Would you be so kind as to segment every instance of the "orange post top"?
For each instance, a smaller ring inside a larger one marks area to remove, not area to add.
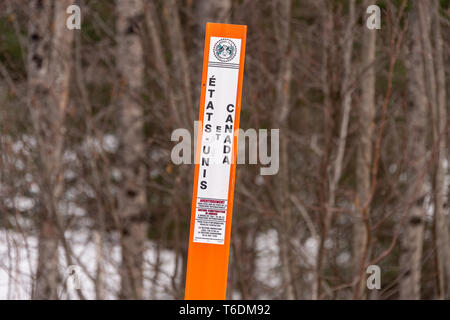
[[[203,129],[201,124],[198,129],[194,184],[193,189],[193,195],[191,212],[189,246],[188,255],[185,294],[185,299],[190,300],[221,300],[226,298],[227,279],[233,204],[237,151],[237,135],[235,134],[233,140],[232,156],[234,160],[231,162],[226,215],[225,232],[224,244],[201,243],[193,241],[196,212],[198,186],[202,135]],[[215,37],[235,39],[240,39],[241,43],[236,100],[235,105],[235,111],[234,130],[238,129],[239,125],[243,79],[246,41],[246,34],[247,26],[243,25],[222,24],[214,23],[207,23],[206,28],[200,105],[199,120],[203,125],[207,82],[210,45],[211,37]]]

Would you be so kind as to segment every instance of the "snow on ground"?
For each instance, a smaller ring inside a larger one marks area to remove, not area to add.
[[[37,239],[33,236],[27,236],[15,231],[0,230],[0,299],[30,299],[31,293],[32,278],[36,271],[37,253]],[[95,299],[95,289],[93,280],[96,276],[97,264],[97,252],[92,233],[87,229],[74,232],[66,232],[66,237],[73,252],[72,259],[72,264],[78,275],[82,294],[87,299]],[[175,268],[175,253],[170,250],[161,249],[159,259],[160,270],[155,280],[155,272],[158,250],[153,242],[148,242],[145,255],[144,284],[145,299],[173,299],[172,278]],[[256,277],[269,291],[280,287],[281,281],[278,270],[279,264],[279,252],[276,231],[272,229],[260,234],[256,242],[257,255],[256,266]],[[104,258],[105,299],[117,299],[117,295],[120,285],[120,278],[118,272],[118,268],[120,261],[120,246],[108,244],[119,244],[118,234],[108,235],[103,250]],[[60,272],[62,279],[59,294],[59,299],[79,299],[75,289],[75,283],[70,275],[64,249],[60,246]],[[269,296],[261,296],[258,298],[272,298]]]
[[[279,263],[279,252],[277,230],[271,229],[258,235],[256,239],[256,244],[257,256],[258,258],[256,262],[256,279],[261,282],[266,284],[268,287],[275,288],[279,287],[281,284],[281,279],[277,270]]]
[[[0,230],[0,299],[30,299],[32,278],[36,271],[37,253],[37,238],[30,236],[24,236],[17,232]],[[87,299],[95,299],[95,291],[93,279],[95,278],[97,266],[96,248],[90,234],[87,230],[71,234],[66,234],[73,252],[72,263],[78,275],[82,294]],[[174,264],[175,254],[169,250],[160,249],[160,271],[155,285],[150,282],[155,275],[153,263],[156,259],[157,251],[154,244],[149,241],[145,257],[146,261],[145,270],[144,291],[149,294],[144,298],[151,299],[169,299],[174,298],[169,294],[171,286],[171,277],[174,271],[175,263]],[[120,286],[120,280],[117,269],[120,261],[120,249],[118,245],[104,248],[104,259],[105,299],[116,299],[118,290]],[[73,277],[69,276],[65,252],[61,246],[60,251],[60,274],[63,279],[59,291],[59,298],[64,299],[78,299]]]

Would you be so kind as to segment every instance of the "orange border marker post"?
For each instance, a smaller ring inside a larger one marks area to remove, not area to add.
[[[240,25],[207,23],[206,29],[199,117],[200,123],[198,130],[192,205],[185,295],[185,299],[196,300],[226,299],[226,292],[231,228],[237,152],[237,132],[239,125],[245,54],[247,25]]]

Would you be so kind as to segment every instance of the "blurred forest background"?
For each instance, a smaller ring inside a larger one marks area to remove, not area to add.
[[[270,0],[115,0],[0,0],[0,299],[183,299],[194,165],[174,165],[171,161],[171,132],[179,127],[191,130],[198,116],[205,22],[225,22],[248,25],[248,31],[240,128],[280,128],[280,171],[274,176],[259,176],[260,165],[238,165],[230,255],[228,299],[450,299],[450,257],[448,193],[449,175],[449,59],[449,0]],[[366,289],[366,267],[374,263],[381,268],[381,290]],[[81,7],[81,30],[66,29],[67,7],[73,3]],[[376,3],[381,9],[381,30],[368,30],[366,7]],[[68,278],[75,268],[82,287],[78,291]]]

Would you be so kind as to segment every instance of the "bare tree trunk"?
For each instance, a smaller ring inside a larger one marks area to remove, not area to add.
[[[193,120],[194,122],[194,107],[192,99],[191,80],[186,48],[184,44],[183,32],[181,26],[177,3],[175,0],[168,0],[164,2],[164,13],[167,27],[171,53],[173,54],[172,72],[176,81],[171,85],[182,88],[181,93],[175,92],[175,100],[179,106],[183,107],[178,109],[183,115],[183,121],[188,129]]]
[[[95,282],[95,286],[96,300],[101,300],[105,299],[104,273],[103,250],[103,230],[98,229],[93,231],[94,242],[96,250],[96,258],[97,266]]]
[[[434,199],[435,211],[434,216],[436,220],[438,264],[439,270],[441,293],[440,291],[441,298],[450,299],[450,243],[448,221],[445,212],[447,205],[447,188],[445,180],[447,173],[447,169],[444,164],[447,160],[446,143],[446,137],[448,134],[447,121],[446,89],[445,68],[443,53],[443,43],[441,31],[439,8],[439,1],[434,1],[432,17],[434,20],[434,28],[432,33],[434,36],[436,81],[437,99],[433,114],[433,127],[434,131],[433,135],[435,143],[438,145],[438,154],[436,158],[436,165],[434,185],[435,195]]]
[[[145,153],[143,111],[138,101],[143,84],[143,73],[144,69],[143,54],[143,48],[140,36],[142,28],[143,13],[144,6],[142,0],[119,0],[117,4],[117,65],[119,73],[120,85],[118,96],[121,134],[121,147],[122,184],[119,199],[119,212],[121,232],[122,260],[120,268],[121,282],[120,299],[143,299],[143,268],[147,226],[145,178],[145,168],[143,160]]]
[[[195,6],[196,15],[199,19],[198,22],[200,26],[201,30],[201,35],[205,35],[206,24],[207,22],[220,23],[228,23],[231,12],[231,7],[232,5],[231,0],[199,0],[201,1],[195,1],[196,8]]]
[[[33,124],[37,133],[45,134],[45,131],[41,132],[40,122],[46,103],[50,86],[48,85],[49,69],[49,55],[48,48],[50,44],[51,36],[49,31],[49,27],[51,22],[51,2],[30,1],[29,13],[30,15],[29,19],[28,66],[29,106],[33,119]],[[56,299],[57,295],[58,271],[58,238],[56,227],[52,222],[51,211],[47,211],[44,207],[46,203],[42,198],[42,210],[37,222],[39,231],[38,240],[38,263],[35,284],[32,295],[33,299]],[[40,146],[44,144],[45,136],[41,137],[37,135]],[[40,159],[41,168],[45,163],[45,159]],[[42,185],[44,182],[43,176],[40,180]]]
[[[162,84],[171,111],[171,115],[173,118],[174,126],[180,127],[189,123],[183,123],[182,120],[186,121],[186,119],[181,120],[175,99],[174,89],[171,83],[171,78],[170,69],[165,59],[163,47],[157,27],[157,16],[156,9],[152,1],[145,2],[145,15],[146,25],[148,29],[152,48],[152,52],[155,62],[155,67],[159,74],[163,83]]]
[[[363,23],[362,54],[362,69],[367,71],[362,74],[361,85],[361,103],[358,111],[359,121],[359,138],[356,173],[357,177],[356,184],[356,207],[353,225],[353,273],[354,293],[355,297],[363,297],[364,289],[366,284],[364,275],[366,274],[364,269],[368,253],[364,251],[367,246],[367,229],[364,221],[369,217],[370,211],[369,199],[371,191],[372,140],[374,131],[375,101],[375,60],[376,38],[377,30],[370,30]],[[366,0],[365,7],[368,5]]]
[[[323,22],[322,50],[321,81],[321,85],[324,97],[324,107],[326,115],[324,119],[325,143],[324,151],[321,158],[320,173],[322,180],[318,189],[318,198],[319,204],[329,202],[327,188],[328,184],[324,181],[328,180],[328,176],[326,167],[328,166],[332,131],[331,124],[332,126],[331,112],[333,108],[332,104],[329,75],[330,63],[329,64],[334,22],[333,13],[326,1],[321,1],[323,14],[321,18]],[[325,243],[331,221],[331,212],[325,205],[320,209],[323,213],[320,221],[322,225],[320,236],[319,246],[316,257],[315,266],[314,277],[312,285],[312,300],[318,300],[321,293],[322,273],[323,263],[325,252]]]
[[[449,242],[448,227],[444,210],[444,205],[446,196],[445,191],[445,177],[446,171],[444,165],[446,154],[445,131],[446,121],[445,88],[445,78],[442,51],[442,45],[440,45],[439,37],[441,37],[439,20],[435,22],[436,27],[434,31],[435,38],[436,52],[435,56],[433,54],[433,49],[430,38],[431,34],[431,24],[433,15],[438,19],[438,11],[436,16],[434,14],[438,6],[435,2],[431,7],[429,2],[423,1],[419,1],[419,20],[421,28],[422,53],[425,65],[425,77],[429,111],[431,112],[433,140],[437,148],[433,178],[434,200],[434,223],[437,269],[438,273],[439,297],[444,300],[446,288],[446,278],[448,274],[449,254],[448,250]],[[434,58],[440,61],[434,62]]]
[[[287,121],[290,109],[290,85],[292,77],[292,59],[290,53],[290,32],[291,0],[287,1],[279,1],[274,3],[274,21],[275,31],[278,32],[278,43],[280,54],[280,64],[276,92],[276,107],[274,110],[274,127],[280,129],[280,169],[279,176],[276,187],[277,197],[276,210],[281,215],[277,225],[278,241],[280,255],[281,273],[282,277],[284,294],[286,299],[296,299],[296,292],[290,254],[291,252],[290,236],[291,226],[291,215],[289,205],[289,178],[288,155],[288,128]]]
[[[421,173],[425,170],[427,110],[427,101],[425,80],[425,66],[423,58],[423,48],[421,40],[421,25],[420,27],[418,1],[414,1],[410,19],[409,34],[410,48],[409,59],[407,59],[409,76],[409,109],[407,148],[407,158],[410,164],[410,168],[408,172],[409,183],[406,187],[405,204],[408,208],[406,224],[401,237],[400,267],[402,275],[400,282],[400,299],[420,299],[421,281],[421,270],[424,223],[424,201],[426,193],[425,187]]]
[[[342,174],[343,162],[347,139],[348,127],[352,101],[352,96],[353,90],[351,87],[351,62],[353,47],[353,34],[352,29],[355,22],[355,1],[351,0],[349,7],[349,20],[344,34],[343,55],[344,73],[340,90],[343,97],[341,106],[342,112],[336,155],[332,168],[330,168],[331,175],[328,185],[328,195],[326,202],[325,214],[323,218],[323,225],[319,248],[316,260],[316,270],[312,293],[312,300],[320,299],[322,280],[323,261],[325,253],[325,244],[331,224],[333,215],[332,211],[335,206],[336,200],[336,191]],[[324,30],[326,38],[325,43],[325,51],[324,68],[328,70],[328,50],[329,50],[332,25],[333,21],[328,21]],[[325,103],[331,107],[330,91],[328,81],[332,81],[328,77],[327,70],[324,70],[323,77],[323,85],[327,102]],[[329,8],[327,18],[331,16],[332,20],[332,8]]]
[[[58,207],[63,191],[63,173],[62,162],[64,129],[63,125],[69,90],[69,82],[71,63],[70,56],[73,36],[73,32],[66,28],[66,9],[72,1],[54,1],[54,14],[52,20],[52,1],[30,1],[28,69],[29,91],[29,105],[38,143],[39,152],[38,157],[38,177],[41,193],[41,211],[38,223],[39,228],[38,261],[35,287],[32,294],[34,299],[56,299],[60,280],[58,268],[58,239],[61,235],[58,223]]]

